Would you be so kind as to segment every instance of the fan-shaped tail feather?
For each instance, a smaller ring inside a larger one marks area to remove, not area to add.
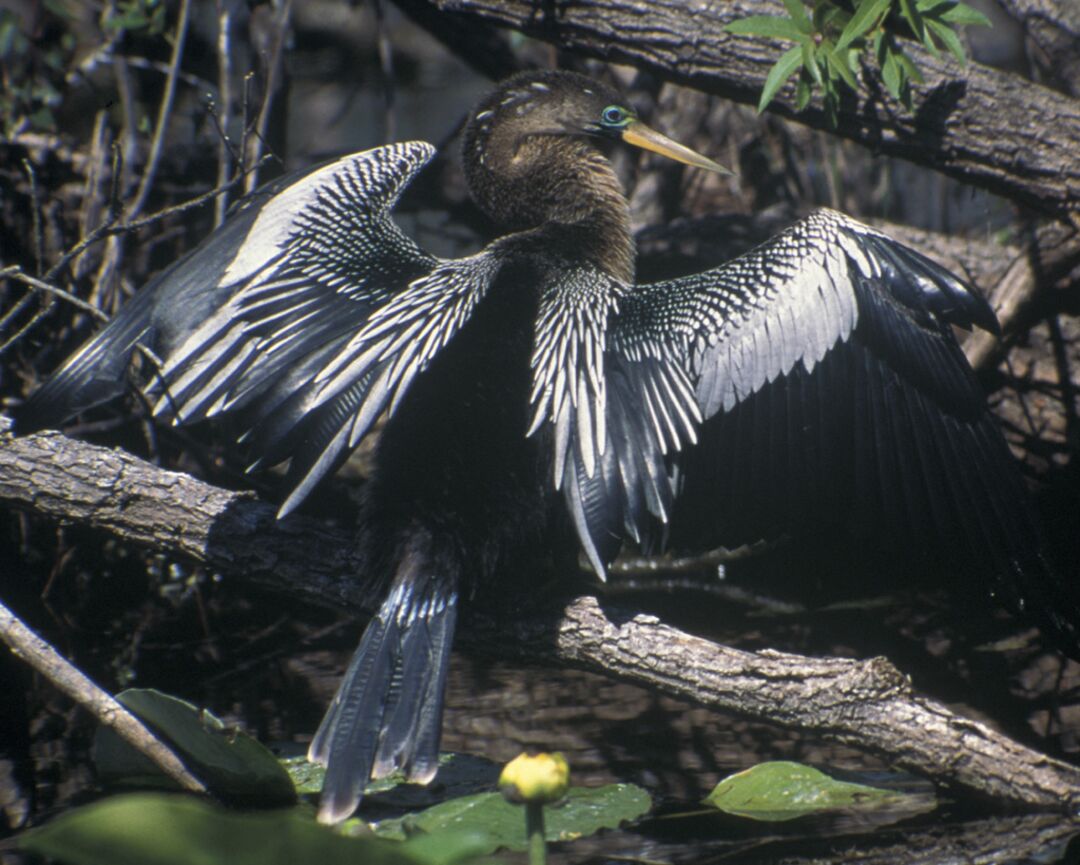
[[[347,670],[338,691],[309,748],[309,760],[327,766],[319,812],[320,821],[331,825],[349,817],[360,803],[368,780],[382,778],[401,768],[410,782],[428,783],[437,772],[445,680],[456,621],[457,601],[456,580],[432,573],[425,555],[414,550],[405,554],[386,600],[367,628]]]

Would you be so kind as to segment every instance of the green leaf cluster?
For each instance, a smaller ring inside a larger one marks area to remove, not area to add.
[[[522,851],[528,847],[523,810],[520,806],[509,802],[499,792],[485,792],[451,799],[420,812],[381,822],[375,826],[376,835],[386,838],[402,839],[450,831],[464,831],[487,838],[484,853],[502,849]],[[591,835],[602,829],[618,827],[621,823],[638,818],[649,811],[652,803],[648,792],[632,784],[612,784],[597,788],[572,787],[558,806],[545,808],[544,829],[547,842],[567,841]]]
[[[937,57],[944,48],[962,64],[967,60],[956,28],[969,25],[991,25],[982,13],[956,0],[816,0],[810,15],[802,0],[783,0],[789,16],[752,16],[736,20],[725,28],[732,34],[780,39],[796,43],[770,68],[757,108],[761,113],[788,79],[796,76],[796,109],[802,111],[809,103],[815,89],[820,91],[829,122],[835,127],[840,96],[844,87],[856,91],[859,60],[866,55],[877,65],[889,95],[911,109],[911,83],[923,81],[917,67],[902,45],[902,37],[916,39]]]
[[[72,865],[111,865],[115,862],[137,862],[141,865],[232,865],[318,862],[322,865],[360,862],[382,865],[463,865],[498,850],[525,851],[528,841],[525,810],[494,790],[498,766],[477,756],[442,755],[437,785],[422,788],[393,777],[368,785],[367,813],[388,815],[369,826],[353,819],[334,830],[317,823],[311,802],[302,800],[321,788],[322,772],[301,758],[280,760],[258,742],[185,702],[153,690],[127,690],[117,698],[159,736],[203,782],[214,797],[235,807],[179,793],[144,792],[120,794],[65,812],[43,826],[24,832],[13,840],[18,848]],[[902,819],[935,806],[934,795],[905,790],[902,776],[874,775],[871,785],[839,780],[809,766],[788,762],[763,763],[722,780],[704,802],[712,808],[747,819],[775,822],[828,813],[876,817],[884,821]],[[633,784],[611,784],[598,788],[571,787],[562,800],[544,809],[543,831],[548,841],[572,841],[640,818],[652,809],[649,793]],[[158,771],[105,731],[95,743],[95,762],[102,780],[113,785],[162,787]]]
[[[104,22],[105,29],[112,32],[127,31],[145,31],[146,35],[155,36],[164,33],[166,22],[166,5],[164,0],[121,0],[116,6],[115,13]]]

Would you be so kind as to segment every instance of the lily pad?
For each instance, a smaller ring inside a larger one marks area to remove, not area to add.
[[[865,785],[837,780],[812,767],[789,761],[763,763],[723,779],[705,799],[705,803],[727,813],[762,821],[784,821],[828,810],[877,807],[897,801],[898,793]]]
[[[217,717],[182,700],[151,689],[129,689],[117,695],[117,700],[138,717],[175,752],[180,759],[207,787],[213,794],[228,802],[265,806],[281,806],[295,803],[296,791],[288,773],[270,751],[255,739],[240,731],[229,728]],[[105,783],[127,786],[167,788],[175,785],[147,758],[140,754],[109,728],[99,728],[95,736],[94,757],[99,776]]]
[[[486,841],[458,834],[446,834],[438,846],[403,844],[376,838],[344,838],[294,809],[246,813],[234,813],[189,796],[144,793],[122,795],[67,812],[44,826],[24,833],[18,839],[19,848],[73,865],[112,865],[131,862],[141,865],[290,865],[301,862],[316,862],[323,865],[451,865],[479,855]]]
[[[452,799],[418,813],[380,822],[374,829],[380,837],[397,838],[411,837],[417,833],[435,833],[450,830],[475,830],[486,833],[488,840],[487,853],[500,848],[523,851],[527,848],[524,808],[507,802],[498,792],[487,792]],[[596,788],[571,788],[565,800],[544,810],[545,836],[550,842],[571,840],[591,835],[604,828],[615,828],[624,822],[638,818],[652,808],[648,792],[632,784],[614,784]]]
[[[427,807],[450,798],[491,789],[498,780],[500,765],[478,756],[445,752],[439,755],[439,768],[436,776],[429,785],[421,785],[407,782],[401,771],[371,782],[365,787],[365,803],[385,809],[412,810]],[[298,756],[281,759],[281,763],[289,774],[298,794],[316,794],[321,791],[325,776],[325,768]]]

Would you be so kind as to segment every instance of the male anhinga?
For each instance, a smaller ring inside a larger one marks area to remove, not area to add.
[[[335,822],[354,811],[367,781],[401,767],[410,779],[428,781],[436,771],[443,689],[459,599],[505,576],[517,579],[557,549],[582,550],[600,577],[625,538],[653,537],[662,523],[674,541],[716,545],[731,540],[724,519],[765,501],[773,528],[798,531],[822,512],[874,520],[903,539],[951,546],[1074,653],[1078,616],[1069,592],[1045,565],[1021,480],[951,331],[951,325],[997,328],[989,306],[943,268],[867,226],[823,209],[725,266],[689,277],[636,286],[628,205],[604,152],[605,140],[621,140],[709,170],[720,166],[647,128],[613,89],[575,74],[539,71],[508,79],[477,106],[464,134],[464,160],[470,192],[505,234],[471,257],[436,259],[403,235],[388,216],[401,191],[434,155],[427,143],[393,144],[345,157],[258,193],[206,242],[151,282],[24,404],[16,420],[21,431],[49,426],[120,392],[133,348],[143,342],[164,362],[146,385],[159,414],[187,423],[231,413],[241,420],[258,467],[290,460],[285,515],[343,460],[382,414],[388,417],[365,490],[360,535],[365,577],[385,593],[311,747],[311,758],[328,764],[320,817]]]

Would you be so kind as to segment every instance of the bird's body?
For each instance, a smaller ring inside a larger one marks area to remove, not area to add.
[[[1073,653],[1079,616],[1071,593],[1046,564],[1020,479],[953,336],[951,325],[996,327],[988,306],[950,274],[917,253],[840,214],[822,210],[727,266],[682,279],[635,286],[628,206],[598,140],[617,138],[705,168],[719,167],[644,127],[613,90],[570,73],[530,73],[507,81],[476,108],[465,135],[466,177],[475,199],[504,233],[473,257],[437,260],[403,236],[388,217],[399,192],[433,155],[425,143],[392,145],[353,155],[277,185],[151,286],[37,392],[17,420],[22,430],[48,425],[118,392],[134,343],[143,342],[165,361],[149,388],[158,412],[186,423],[230,412],[242,421],[259,466],[291,459],[284,513],[296,506],[387,413],[361,509],[362,576],[383,598],[310,751],[328,766],[320,817],[335,822],[353,812],[368,778],[402,767],[413,780],[428,780],[435,771],[444,680],[459,600],[503,582],[526,587],[544,564],[572,561],[581,549],[600,577],[623,541],[665,533],[685,545],[710,546],[754,540],[757,533],[806,531],[858,517],[905,542],[951,548]]]

